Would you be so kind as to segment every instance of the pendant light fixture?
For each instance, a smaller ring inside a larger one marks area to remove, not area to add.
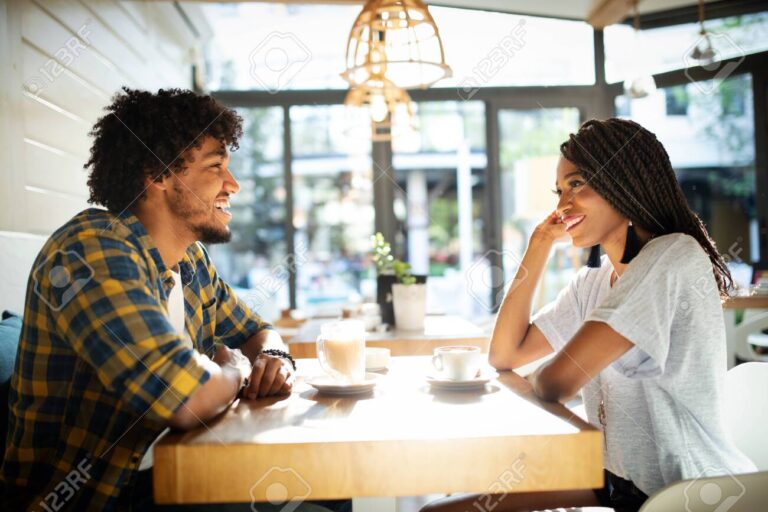
[[[438,81],[452,75],[452,70],[445,62],[444,52],[438,29],[423,0],[368,0],[355,21],[348,39],[346,55],[346,70],[340,75],[354,87],[364,85],[372,79],[378,80],[381,76],[402,88],[427,88]]]
[[[344,104],[350,107],[357,107],[368,108],[371,121],[378,123],[384,122],[390,113],[394,113],[398,108],[405,107],[410,113],[412,110],[410,97],[406,91],[388,80],[379,76],[372,78],[363,84],[350,89],[345,99]]]
[[[640,20],[638,8],[638,0],[633,0],[634,17],[633,21],[634,31],[634,39],[632,55],[630,55],[631,63],[629,77],[623,84],[624,94],[630,98],[635,99],[643,98],[655,92],[657,88],[653,76],[645,70],[643,64],[644,58],[643,53],[646,49],[640,44]]]
[[[345,106],[352,108],[367,109],[367,114],[370,120],[372,140],[377,141],[392,140],[393,133],[399,133],[412,128],[413,114],[413,104],[406,90],[396,86],[389,80],[379,77],[375,77],[362,85],[350,89],[345,99]]]
[[[705,28],[704,24],[705,12],[704,0],[699,0],[698,13],[700,28],[700,38],[697,44],[689,54],[690,58],[698,62],[703,66],[707,66],[713,63],[717,57],[713,47],[709,32]]]

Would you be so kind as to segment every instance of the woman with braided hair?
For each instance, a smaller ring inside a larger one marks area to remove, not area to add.
[[[517,274],[502,303],[492,335],[489,360],[498,369],[513,369],[555,352],[530,378],[534,392],[543,400],[564,401],[581,390],[589,422],[602,430],[604,437],[605,485],[602,489],[501,495],[495,511],[515,511],[587,506],[609,506],[618,511],[636,511],[649,496],[666,485],[684,479],[756,471],[755,466],[731,442],[722,426],[720,409],[726,364],[725,330],[721,303],[732,283],[729,271],[702,223],[687,205],[664,147],[652,133],[631,120],[613,119],[587,121],[561,145],[556,180],[557,208],[533,232]],[[531,318],[531,302],[554,242],[569,237],[576,247],[590,248],[590,260],[556,299]],[[475,496],[451,497],[428,505],[424,511],[470,511]]]

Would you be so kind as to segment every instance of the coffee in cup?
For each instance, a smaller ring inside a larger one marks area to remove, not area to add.
[[[317,354],[320,364],[324,371],[336,380],[346,383],[359,383],[365,380],[365,331],[364,324],[357,320],[342,320],[321,325],[321,333],[317,340]]]

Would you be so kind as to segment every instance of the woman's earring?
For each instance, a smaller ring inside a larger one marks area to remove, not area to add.
[[[628,264],[639,252],[641,248],[641,242],[637,235],[636,230],[634,229],[632,221],[630,221],[627,230],[627,234],[624,253],[620,262],[623,264]]]
[[[586,265],[590,268],[601,268],[601,248],[599,244],[591,247],[589,257]]]

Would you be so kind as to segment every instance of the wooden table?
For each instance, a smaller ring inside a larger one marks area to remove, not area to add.
[[[423,331],[407,331],[395,328],[394,330],[382,333],[368,333],[365,344],[370,347],[384,347],[389,348],[393,356],[404,355],[432,355],[434,348],[447,345],[470,345],[479,347],[487,353],[490,337],[482,329],[469,321],[455,315],[435,315],[425,317],[425,327]],[[325,318],[309,320],[302,326],[297,334],[288,342],[289,350],[294,357],[303,358],[316,358],[316,340],[320,332],[321,325],[334,320]]]
[[[768,309],[768,296],[761,295],[759,296],[752,296],[734,297],[730,298],[723,304],[723,308],[728,309]]]
[[[265,501],[270,493],[300,500],[377,496],[411,496],[435,493],[474,492],[514,492],[595,488],[602,486],[602,434],[561,405],[541,402],[533,395],[528,382],[513,372],[504,372],[483,391],[433,392],[423,379],[431,364],[428,357],[394,357],[387,375],[372,393],[356,397],[322,396],[305,382],[306,377],[320,373],[316,360],[299,360],[299,378],[291,396],[237,402],[219,418],[191,432],[169,434],[156,445],[154,472],[155,500],[167,504]]]

